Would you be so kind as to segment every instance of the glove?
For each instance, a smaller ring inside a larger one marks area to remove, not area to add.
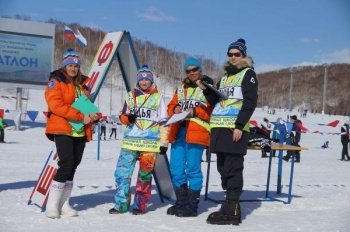
[[[162,146],[161,145],[159,154],[164,155],[165,155],[168,149],[168,147]]]
[[[209,77],[205,75],[203,75],[200,80],[203,82],[207,82],[205,83],[213,85],[214,84],[213,80]]]
[[[128,117],[129,122],[132,124],[136,121],[137,116],[133,114],[129,114]]]

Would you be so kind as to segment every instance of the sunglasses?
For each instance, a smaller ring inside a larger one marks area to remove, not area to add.
[[[232,56],[237,57],[241,57],[241,53],[239,52],[233,53],[227,52],[228,57],[234,57]]]
[[[192,72],[197,72],[199,69],[199,67],[197,67],[192,69],[186,70],[184,71],[188,74],[190,74]]]

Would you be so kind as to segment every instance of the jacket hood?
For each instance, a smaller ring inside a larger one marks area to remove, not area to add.
[[[226,72],[226,68],[231,65],[235,66],[238,69],[250,68],[254,69],[253,64],[254,66],[254,62],[252,58],[248,56],[245,57],[238,62],[239,63],[234,64],[229,61],[226,61],[223,66],[223,68]]]

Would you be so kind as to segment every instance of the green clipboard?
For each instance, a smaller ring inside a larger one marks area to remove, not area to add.
[[[82,94],[72,105],[72,107],[78,110],[84,114],[95,113],[96,113],[99,111],[98,107],[93,104],[87,97],[86,95]],[[77,121],[69,120],[69,122],[75,130],[80,130],[84,125],[84,123],[79,121]]]

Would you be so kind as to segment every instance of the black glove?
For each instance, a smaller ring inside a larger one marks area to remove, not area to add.
[[[168,149],[168,147],[162,146],[161,145],[159,154],[164,155],[165,155]]]
[[[205,75],[204,75],[199,79],[203,82],[205,82],[212,85],[214,84],[213,80],[209,77]]]
[[[137,117],[137,116],[133,114],[129,114],[128,117],[128,119],[131,124],[135,122]]]

